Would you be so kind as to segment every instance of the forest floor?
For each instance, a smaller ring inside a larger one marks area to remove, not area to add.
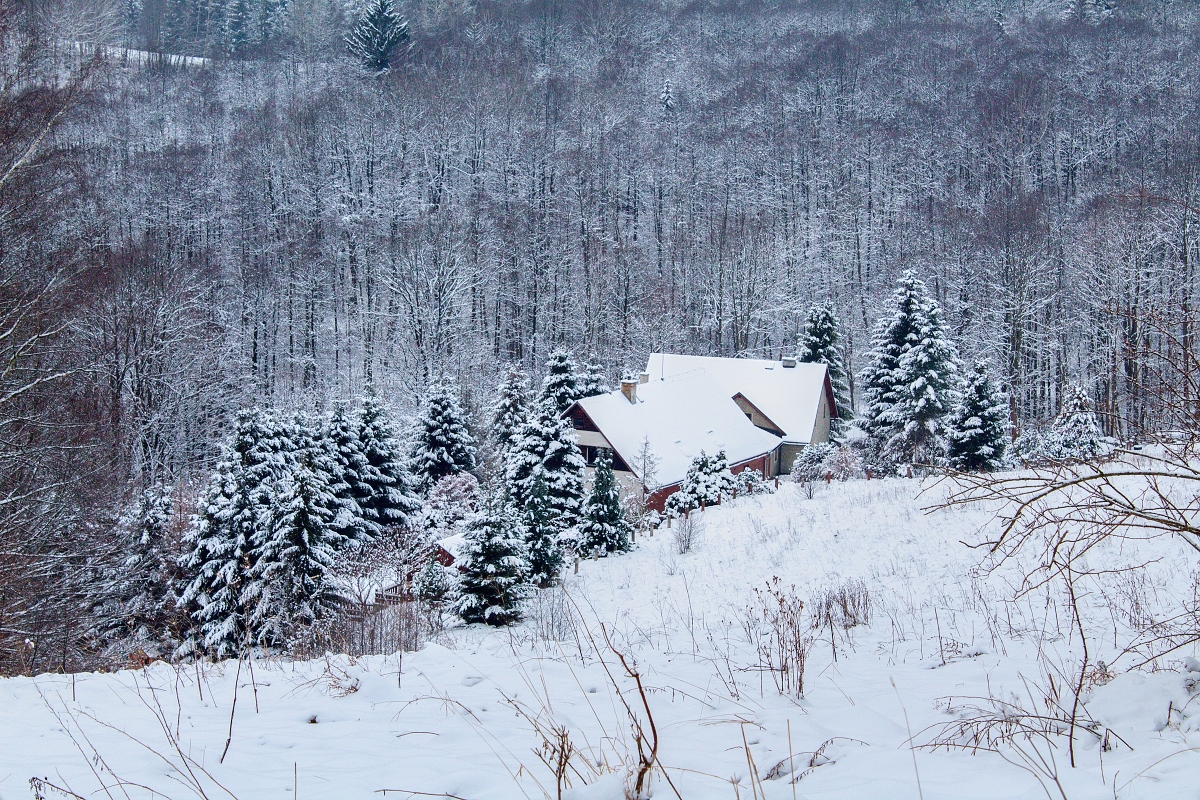
[[[1076,729],[1072,769],[1068,732],[1055,709],[1071,709],[1081,647],[1061,586],[1015,596],[1023,564],[982,571],[978,543],[993,524],[985,507],[927,512],[943,491],[909,479],[821,485],[812,498],[790,483],[774,495],[744,498],[697,515],[699,533],[691,551],[680,555],[672,530],[662,529],[628,555],[582,563],[562,593],[545,593],[524,623],[511,629],[452,628],[418,652],[402,655],[186,666],[155,664],[141,671],[0,680],[0,799],[29,797],[34,776],[87,798],[305,798],[441,797],[471,800],[559,797],[555,755],[567,755],[562,797],[572,800],[621,800],[638,767],[637,724],[643,753],[658,746],[645,795],[688,800],[1097,798],[1200,797],[1200,704],[1184,660],[1130,673],[1117,652],[1133,628],[1192,594],[1193,557],[1176,541],[1110,546],[1092,556],[1115,564],[1153,562],[1137,574],[1089,583],[1082,605],[1091,661],[1113,666],[1089,671],[1079,715],[1092,729]],[[780,691],[764,664],[763,611],[779,608],[768,585],[808,601],[801,635],[812,638],[801,699]],[[950,723],[991,714],[999,726],[1041,720],[1056,733],[1002,743],[992,752],[927,747]],[[847,630],[805,627],[818,596],[848,580],[863,580],[871,597],[870,623]]]

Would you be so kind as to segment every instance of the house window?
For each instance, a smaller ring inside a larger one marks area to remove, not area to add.
[[[602,447],[582,445],[580,447],[581,453],[588,467],[594,466],[600,458],[602,454],[607,454],[611,460],[612,454],[611,449]]]

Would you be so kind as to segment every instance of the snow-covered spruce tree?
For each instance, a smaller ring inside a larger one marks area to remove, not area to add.
[[[297,631],[323,617],[333,606],[334,596],[328,581],[328,574],[337,551],[345,546],[347,540],[332,527],[338,502],[330,490],[324,470],[314,468],[311,457],[299,461],[281,483],[275,501],[269,530],[260,530],[251,577],[243,594],[249,608],[248,624],[251,642],[260,647],[285,647],[292,642]]]
[[[561,418],[548,403],[541,403],[522,427],[509,450],[506,461],[506,483],[518,508],[523,508],[529,495],[534,473],[539,467],[546,485],[553,519],[561,534],[568,535],[570,529],[578,524],[584,499],[584,472],[586,464],[579,452],[574,431],[569,421]]]
[[[587,554],[598,551],[603,555],[616,552],[626,552],[631,549],[631,528],[621,508],[619,488],[613,471],[611,458],[604,453],[595,465],[592,490],[584,509],[580,530],[581,552]]]
[[[724,497],[730,497],[736,485],[736,480],[729,469],[726,455],[723,450],[714,456],[708,456],[703,449],[690,465],[680,489],[667,499],[666,508],[669,515],[676,516],[690,510],[716,504]]]
[[[417,524],[423,503],[415,494],[415,481],[402,454],[402,446],[396,436],[387,412],[372,389],[368,388],[357,414],[357,433],[366,462],[359,476],[356,498],[365,518],[384,527]]]
[[[430,386],[422,404],[422,410],[415,424],[410,459],[417,484],[421,491],[427,491],[439,480],[446,476],[474,470],[476,466],[475,453],[475,441],[468,429],[466,417],[458,401],[454,387],[447,379]]]
[[[864,411],[857,423],[872,440],[879,463],[867,465],[877,468],[890,464],[937,464],[944,458],[946,445],[943,419],[956,403],[959,365],[956,347],[947,337],[941,321],[940,306],[912,271],[905,271],[892,298],[894,312],[878,326],[861,380]]]
[[[180,655],[207,654],[218,659],[242,654],[249,640],[245,592],[255,571],[256,544],[270,528],[277,487],[290,470],[290,441],[287,430],[270,411],[251,409],[237,413],[235,428],[210,483],[200,509],[185,540],[186,551],[179,564],[187,577],[178,602],[194,623],[179,651]]]
[[[104,645],[122,644],[126,649],[139,648],[151,656],[160,657],[170,654],[173,635],[169,629],[175,618],[174,582],[178,567],[168,539],[169,525],[173,513],[172,488],[157,484],[140,493],[137,503],[118,521],[119,543],[123,557],[102,576],[101,589],[91,602],[95,621],[94,636]]]
[[[459,528],[475,513],[479,497],[479,482],[469,473],[461,473],[442,478],[432,487],[427,495],[422,512],[425,528],[439,536],[452,535]]]
[[[539,404],[551,406],[555,415],[561,414],[573,403],[583,396],[583,379],[569,351],[562,349],[556,349],[546,363],[547,373],[543,379],[539,396]]]
[[[529,565],[520,517],[502,489],[491,498],[473,520],[466,534],[460,561],[459,591],[451,609],[468,623],[480,622],[495,626],[511,625],[521,619],[521,604],[534,592],[529,580]]]
[[[346,50],[362,64],[363,68],[374,73],[384,72],[389,69],[400,46],[410,38],[409,24],[396,10],[391,0],[371,0],[365,9],[363,14],[345,37]]]
[[[514,365],[507,366],[505,377],[499,387],[497,401],[493,407],[491,421],[492,439],[498,452],[502,457],[527,419],[529,412],[528,377]]]
[[[540,465],[534,469],[527,486],[527,494],[521,516],[529,565],[529,580],[538,587],[545,588],[551,586],[558,580],[564,561],[563,545],[560,539],[561,530],[552,508],[543,470]]]
[[[335,499],[335,516],[330,525],[346,543],[368,542],[381,532],[376,513],[368,515],[360,505],[358,500],[373,497],[373,488],[363,480],[369,465],[359,434],[359,427],[345,404],[336,404],[326,422],[322,435],[322,443],[326,449],[325,468],[329,474],[329,488]]]
[[[792,480],[798,482],[810,482],[823,479],[829,471],[827,464],[827,460],[838,448],[836,444],[825,442],[810,443],[803,448],[794,461],[791,468]]]
[[[803,363],[817,363],[826,365],[833,390],[838,419],[833,421],[835,430],[845,428],[853,418],[853,410],[850,400],[848,377],[840,344],[840,334],[838,321],[832,304],[813,305],[809,310],[798,348],[798,360]]]
[[[588,363],[585,368],[580,383],[580,399],[608,393],[611,389],[603,367],[594,363]]]
[[[966,471],[994,471],[1003,467],[1008,441],[1007,400],[1003,394],[994,388],[985,362],[980,361],[975,363],[971,372],[967,377],[967,385],[960,402],[947,423],[948,461],[955,469]]]
[[[1082,460],[1091,460],[1105,454],[1106,448],[1095,414],[1092,410],[1086,393],[1079,384],[1069,383],[1064,389],[1060,412],[1045,439],[1046,456],[1055,460],[1077,459]]]

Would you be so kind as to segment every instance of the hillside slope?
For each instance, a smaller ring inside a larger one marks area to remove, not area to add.
[[[696,515],[698,532],[691,552],[679,554],[674,529],[660,531],[627,556],[583,562],[562,593],[543,594],[527,622],[508,631],[455,627],[416,654],[181,668],[159,663],[139,672],[0,680],[0,799],[30,796],[31,776],[91,797],[364,798],[386,789],[471,800],[559,796],[551,761],[569,741],[563,798],[618,800],[636,777],[638,724],[644,752],[659,744],[644,795],[691,800],[757,798],[1136,798],[1193,796],[1200,772],[1200,717],[1187,670],[1121,674],[1122,662],[1090,677],[1083,710],[1097,732],[1077,731],[1073,770],[1065,734],[1000,746],[997,753],[927,748],[946,724],[1005,700],[1012,723],[1015,708],[1053,717],[1045,699],[1068,694],[1055,670],[1071,675],[1079,643],[1057,588],[1011,600],[1021,564],[984,574],[972,543],[991,518],[986,509],[924,512],[941,491],[907,480],[823,485],[811,499],[790,483],[773,496],[748,498]],[[1090,629],[1110,632],[1089,642],[1092,661],[1113,662],[1133,612],[1156,614],[1157,604],[1192,591],[1188,554],[1165,543],[1160,552],[1111,549],[1092,557],[1118,562],[1156,558],[1144,584],[1098,584],[1085,600]],[[801,634],[812,638],[801,699],[782,694],[764,663],[772,642],[763,619],[793,595],[806,601]],[[808,630],[817,598],[859,580],[871,599],[870,624]],[[1022,768],[1022,757],[1046,759],[1046,769]]]

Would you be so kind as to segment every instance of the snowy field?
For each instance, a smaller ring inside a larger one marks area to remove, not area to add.
[[[658,798],[742,800],[924,798],[1183,798],[1200,796],[1200,709],[1181,652],[1169,671],[1123,673],[1129,659],[1115,659],[1130,626],[1190,594],[1194,558],[1179,542],[1092,554],[1114,564],[1155,559],[1142,582],[1119,578],[1089,586],[1084,602],[1092,660],[1110,663],[1113,677],[1095,671],[1084,691],[1082,712],[1094,731],[1077,730],[1073,769],[1065,734],[982,752],[927,747],[955,720],[1000,702],[1048,717],[1080,652],[1061,587],[1012,599],[1021,564],[983,573],[975,543],[991,518],[984,508],[925,513],[941,489],[920,495],[917,481],[889,480],[821,486],[811,499],[790,483],[773,496],[746,498],[696,515],[699,530],[692,552],[679,554],[671,530],[661,530],[629,555],[582,563],[563,595],[544,595],[525,624],[509,630],[453,628],[417,653],[369,658],[185,667],[155,664],[144,671],[0,680],[0,799],[31,797],[33,776],[87,798],[358,798],[417,795],[475,800],[559,797],[554,756],[566,755],[562,798],[620,800],[638,763],[635,723],[643,730],[642,752],[658,744],[646,794]],[[776,577],[778,590],[805,598],[809,614],[820,594],[855,579],[863,581],[871,597],[870,624],[814,632],[800,699],[781,693],[758,651],[763,592]],[[644,696],[619,657],[641,680]]]

